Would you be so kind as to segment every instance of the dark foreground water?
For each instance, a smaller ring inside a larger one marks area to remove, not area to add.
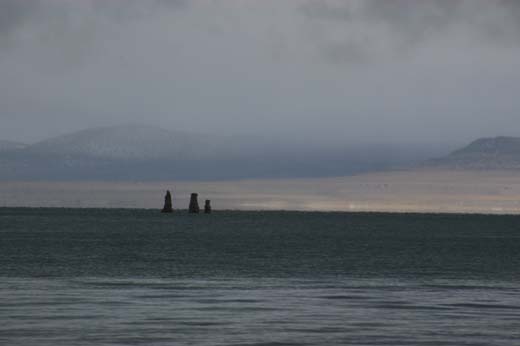
[[[189,215],[184,212],[166,215],[144,210],[19,209],[0,209],[0,345],[458,345],[520,345],[520,217],[506,216],[318,213],[278,212],[218,212],[211,215]]]

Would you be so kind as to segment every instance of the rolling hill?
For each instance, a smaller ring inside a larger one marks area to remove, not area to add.
[[[431,157],[427,148],[420,149],[407,145],[374,145],[328,146],[314,143],[305,138],[289,140],[246,136],[223,136],[196,134],[162,129],[157,127],[142,125],[125,125],[88,129],[52,138],[11,150],[0,152],[0,180],[152,180],[186,179],[191,180],[212,180],[250,178],[284,178],[341,176],[386,169],[404,165]]]
[[[449,169],[487,170],[516,170],[520,169],[520,138],[516,137],[505,137],[486,138],[477,139],[465,147],[455,151],[447,156],[432,160],[426,162],[425,166],[438,168]]]

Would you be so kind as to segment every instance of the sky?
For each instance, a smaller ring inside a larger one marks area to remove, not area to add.
[[[358,142],[463,142],[484,136],[509,135],[520,136],[520,0],[171,0],[0,0],[0,139],[30,142],[85,128],[132,123],[156,125],[167,129],[207,133],[281,136],[319,142],[331,141]]]

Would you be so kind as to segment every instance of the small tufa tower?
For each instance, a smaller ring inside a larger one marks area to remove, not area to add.
[[[211,201],[209,200],[205,200],[204,213],[206,214],[210,214],[211,212]]]
[[[168,190],[166,193],[165,197],[164,206],[161,212],[164,213],[171,213],[173,212],[172,203],[172,199],[170,191]]]
[[[196,193],[192,193],[191,195],[189,207],[189,213],[199,213],[200,210],[198,202],[198,194]]]

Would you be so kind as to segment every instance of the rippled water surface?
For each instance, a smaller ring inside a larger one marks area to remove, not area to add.
[[[0,345],[382,345],[520,345],[520,217],[509,216],[316,213],[280,212],[218,212],[211,215],[189,215],[184,212],[167,215],[145,210],[0,209]]]

